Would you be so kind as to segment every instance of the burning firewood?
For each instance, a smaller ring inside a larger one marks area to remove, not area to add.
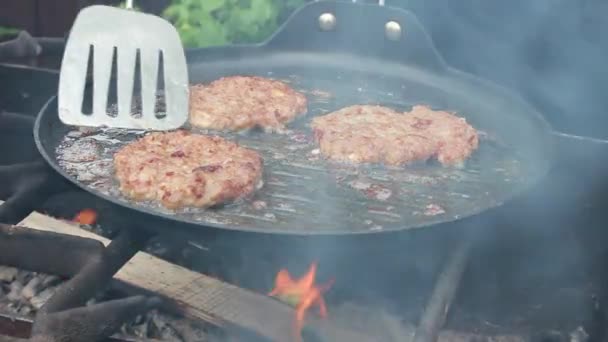
[[[294,340],[298,342],[301,341],[301,334],[306,314],[311,307],[318,306],[319,310],[319,315],[324,319],[327,315],[327,310],[325,302],[322,296],[324,292],[328,291],[333,283],[333,280],[324,285],[319,286],[315,284],[317,262],[311,264],[306,274],[299,279],[294,280],[286,269],[281,269],[276,276],[274,289],[268,295],[273,296],[290,305],[296,307],[296,312],[294,320]]]
[[[85,224],[90,225],[95,224],[95,223],[97,219],[97,213],[95,210],[91,209],[85,209],[77,213],[73,219],[73,221],[78,223],[81,224]]]

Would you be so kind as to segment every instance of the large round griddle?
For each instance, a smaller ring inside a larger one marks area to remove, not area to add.
[[[202,49],[188,52],[191,83],[208,82],[226,75],[258,75],[286,81],[308,96],[309,112],[289,125],[290,132],[283,135],[253,131],[235,134],[193,130],[205,134],[219,134],[258,151],[265,157],[264,186],[250,199],[212,209],[190,209],[172,212],[154,203],[133,202],[121,196],[113,176],[112,155],[114,151],[144,133],[124,130],[102,130],[82,136],[76,127],[69,127],[59,122],[56,98],[51,99],[38,116],[34,133],[40,151],[52,167],[71,181],[91,193],[122,206],[197,229],[217,228],[253,232],[289,234],[331,234],[374,233],[419,228],[460,219],[500,205],[533,185],[548,172],[553,152],[550,128],[538,113],[518,97],[492,84],[454,70],[446,66],[413,16],[405,11],[371,5],[328,2],[313,2],[296,13],[280,31],[265,44]],[[404,111],[417,104],[455,112],[480,131],[480,147],[462,168],[446,168],[432,163],[394,168],[373,165],[351,166],[324,160],[318,153],[309,125],[311,118],[353,104],[380,104]],[[400,41],[385,39],[384,23],[390,20],[401,23],[404,35]],[[338,25],[329,33],[318,28],[318,17],[324,13],[335,13]],[[66,153],[88,153],[92,145],[98,152],[94,161],[66,162]]]

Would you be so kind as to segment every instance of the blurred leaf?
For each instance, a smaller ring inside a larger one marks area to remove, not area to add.
[[[0,37],[4,37],[16,35],[19,33],[19,30],[15,28],[11,27],[6,27],[0,26]]]
[[[201,8],[202,8],[209,13],[210,13],[220,8],[225,5],[225,0],[204,0],[202,1],[201,2]]]
[[[162,15],[175,24],[185,47],[200,47],[232,43],[250,43],[262,41],[268,37],[276,30],[280,23],[278,18],[283,18],[296,8],[304,4],[307,0],[172,0]]]

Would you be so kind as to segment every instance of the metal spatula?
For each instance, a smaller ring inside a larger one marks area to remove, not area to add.
[[[96,5],[85,8],[78,14],[69,36],[63,57],[60,75],[58,99],[58,111],[60,120],[66,124],[79,126],[129,128],[157,130],[170,130],[182,126],[188,119],[188,76],[185,55],[178,33],[169,22],[159,17],[129,10],[132,6],[132,0],[126,2],[127,10],[106,6]],[[82,113],[88,64],[92,56],[93,78],[92,114]],[[136,60],[138,54],[141,71],[141,115],[132,116],[133,92],[135,82]],[[159,64],[161,58],[164,81],[164,93],[166,104],[166,112],[159,115],[155,111]],[[118,114],[112,113],[107,109],[109,89],[114,58],[116,58],[116,91]]]

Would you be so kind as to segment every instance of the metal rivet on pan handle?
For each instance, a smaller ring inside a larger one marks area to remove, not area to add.
[[[390,21],[385,24],[385,33],[386,37],[390,40],[396,41],[400,39],[402,35],[402,29],[400,24],[395,21]]]
[[[378,0],[378,5],[380,6],[384,6],[385,4],[385,0]],[[358,2],[358,0],[352,0],[353,4],[354,3]]]
[[[331,13],[324,13],[319,16],[319,20],[318,18],[320,28],[325,31],[329,31],[334,29],[336,25],[336,17]]]

